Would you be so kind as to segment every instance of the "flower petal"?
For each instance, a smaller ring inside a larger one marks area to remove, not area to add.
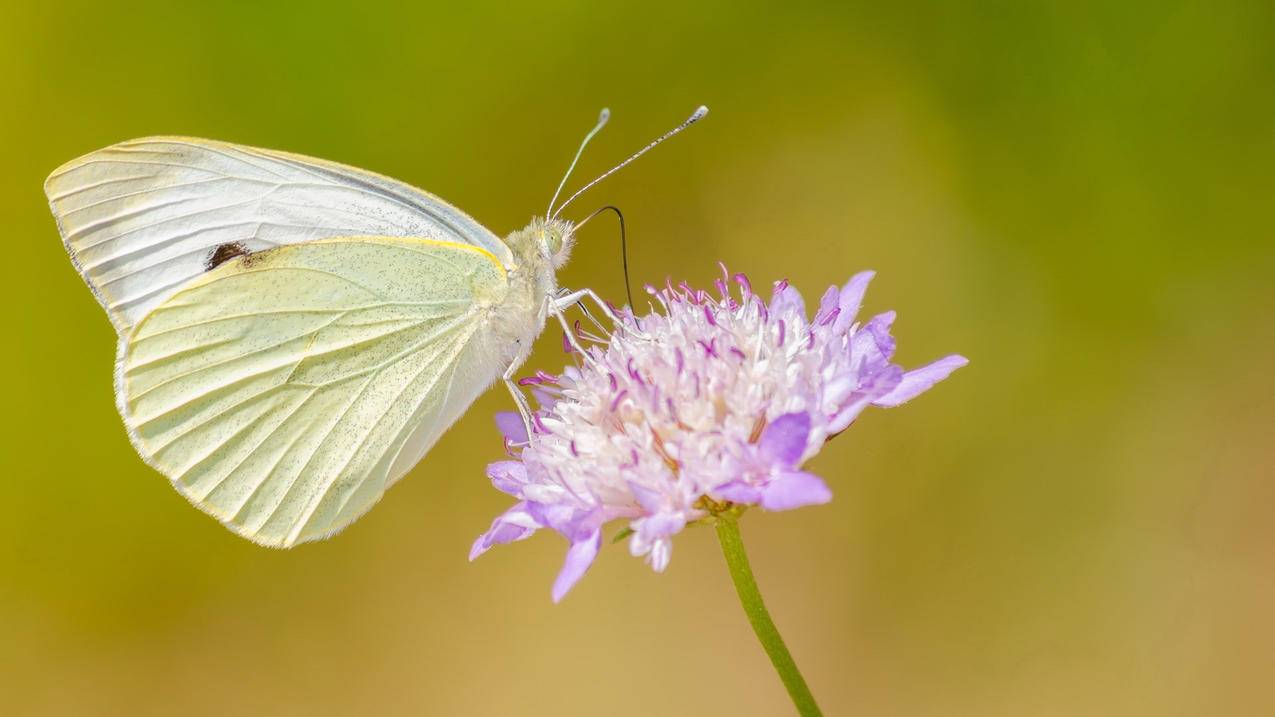
[[[519,412],[496,412],[495,421],[501,434],[514,443],[525,443],[529,440],[525,425]]]
[[[895,349],[895,341],[890,333],[890,329],[896,318],[896,311],[887,311],[872,318],[864,327],[874,340],[879,351],[884,358],[888,360],[893,356]]]
[[[574,542],[569,549],[563,566],[553,585],[552,592],[552,598],[555,603],[559,602],[574,585],[587,571],[595,559],[599,550],[601,542],[601,529],[595,529],[592,533]]]
[[[563,500],[557,500],[553,502],[542,502],[534,500],[525,501],[527,513],[539,524],[552,529],[571,540],[590,515],[588,511],[579,508]]]
[[[626,481],[629,489],[637,503],[648,514],[659,512],[664,505],[664,501],[661,494],[644,486],[636,481]]]
[[[825,318],[831,314],[833,310],[839,308],[839,297],[840,293],[836,286],[831,286],[825,293],[821,299],[819,307],[815,315],[821,319]]]
[[[556,403],[559,399],[557,395],[538,386],[536,386],[531,389],[532,394],[540,407],[540,413],[551,411]],[[519,419],[519,427],[523,435],[526,435],[526,426],[521,420],[521,416],[515,413]]]
[[[686,525],[685,518],[681,514],[665,512],[655,514],[632,522],[632,526],[642,539],[651,541],[671,536],[681,531]]]
[[[925,366],[904,373],[899,383],[889,393],[874,400],[873,405],[885,407],[897,406],[924,392],[959,368],[969,363],[967,358],[954,354],[935,361]]]
[[[777,285],[770,304],[770,311],[778,317],[788,313],[798,316],[804,321],[806,317],[804,300],[799,291],[783,282]]]
[[[894,349],[894,342],[888,331],[894,318],[894,312],[887,312],[874,317],[853,332],[849,342],[850,359],[853,365],[860,367],[860,371],[876,371],[888,364]]]
[[[486,472],[494,487],[505,493],[519,498],[523,497],[523,488],[528,480],[526,468],[521,461],[499,461],[489,465]]]
[[[662,538],[654,542],[648,555],[648,561],[654,571],[661,574],[667,567],[671,557],[672,541],[668,538]]]
[[[761,506],[767,510],[773,511],[786,510],[811,505],[827,503],[832,499],[831,491],[821,478],[809,473],[796,471],[782,474],[773,479],[762,490]]]
[[[850,397],[849,402],[842,406],[827,424],[828,435],[834,435],[846,429],[861,412],[870,404],[893,391],[902,379],[902,369],[896,365],[887,364],[876,368],[876,372],[864,377],[863,382]]]
[[[852,324],[860,308],[869,283],[875,275],[874,271],[862,271],[853,276],[845,286],[841,289],[839,301],[840,312],[834,326],[834,332],[842,333]]]
[[[472,561],[496,544],[506,544],[527,538],[535,532],[540,526],[526,510],[525,504],[520,502],[495,519],[488,531],[483,534],[472,544],[468,559]]]
[[[746,504],[757,504],[761,499],[761,490],[741,480],[735,480],[712,489],[711,493],[714,497],[735,503]]]
[[[796,412],[780,416],[766,426],[760,437],[758,447],[763,460],[777,467],[786,469],[794,467],[805,452],[811,427],[811,417],[805,412]]]

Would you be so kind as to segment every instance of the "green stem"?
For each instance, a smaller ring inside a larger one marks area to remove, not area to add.
[[[744,610],[752,627],[789,694],[799,714],[805,717],[822,715],[815,700],[773,622],[765,606],[750,566],[740,534],[737,516],[729,512],[724,512],[717,515],[716,531],[732,578]]]

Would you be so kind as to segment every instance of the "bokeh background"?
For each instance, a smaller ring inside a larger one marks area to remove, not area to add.
[[[866,267],[878,269],[867,310],[898,309],[901,362],[911,366],[957,350],[973,363],[908,407],[867,413],[812,464],[835,487],[834,503],[787,514],[749,513],[742,527],[771,610],[829,715],[1275,715],[1275,407],[1275,247],[1270,198],[1275,185],[1275,5],[1255,2],[617,3],[96,3],[8,2],[0,12],[0,216],[4,217],[5,397],[0,415],[0,712],[7,714],[771,715],[790,709],[736,602],[711,530],[680,535],[668,573],[656,575],[615,545],[562,605],[548,598],[566,543],[550,533],[466,563],[468,544],[508,502],[483,477],[484,464],[503,455],[490,416],[509,400],[493,390],[372,513],[334,540],[277,553],[240,540],[194,509],[133,454],[112,404],[113,330],[65,258],[40,185],[61,162],[117,140],[154,133],[190,134],[301,152],[377,170],[438,192],[502,235],[542,210],[577,142],[604,104],[615,114],[584,160],[578,184],[707,103],[709,119],[600,187],[577,210],[617,202],[629,218],[633,281],[711,280],[719,259],[763,284],[785,276],[812,295]],[[616,232],[604,217],[586,229],[563,282],[623,296]],[[559,336],[550,331],[529,366],[560,368]]]

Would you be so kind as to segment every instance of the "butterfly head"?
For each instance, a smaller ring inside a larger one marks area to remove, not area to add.
[[[514,253],[517,265],[534,274],[546,271],[551,274],[564,265],[568,260],[575,241],[574,233],[575,225],[569,221],[536,217],[523,229],[510,235],[505,241]]]
[[[533,235],[538,241],[541,254],[552,266],[555,270],[561,268],[568,260],[575,241],[574,234],[574,225],[568,221],[557,219],[544,220],[538,219],[532,222]]]

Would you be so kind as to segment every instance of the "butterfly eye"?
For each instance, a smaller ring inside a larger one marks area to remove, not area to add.
[[[552,228],[541,232],[541,237],[543,244],[550,255],[556,255],[562,247],[563,243],[562,232]]]

